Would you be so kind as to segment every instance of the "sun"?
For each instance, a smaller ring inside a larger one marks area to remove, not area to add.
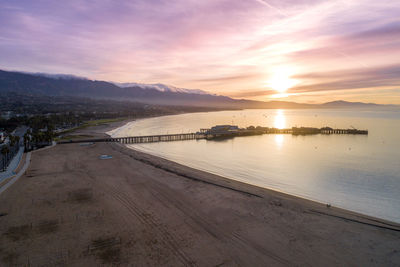
[[[268,79],[267,84],[268,87],[280,93],[284,93],[290,88],[298,84],[298,81],[290,77],[292,73],[291,72],[288,68],[282,68],[284,67],[274,70],[274,71],[270,78]]]

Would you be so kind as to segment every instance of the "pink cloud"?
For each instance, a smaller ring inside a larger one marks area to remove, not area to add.
[[[343,88],[343,86],[333,82],[340,78],[340,70],[365,68],[374,69],[394,65],[400,56],[399,41],[399,21],[400,7],[391,1],[365,0],[361,6],[357,0],[344,1],[338,0],[327,1],[311,0],[296,1],[260,0],[238,1],[219,0],[209,1],[182,0],[168,1],[159,0],[123,1],[108,0],[90,1],[76,0],[64,2],[54,1],[26,1],[10,2],[0,10],[0,67],[32,71],[73,73],[91,78],[127,82],[159,82],[184,87],[205,89],[216,93],[237,95],[256,94],[266,92],[265,84],[277,68],[286,67],[293,70],[293,75],[299,77],[300,86],[309,86],[323,90],[320,86]],[[394,82],[381,73],[379,78],[372,77],[378,83],[394,86]],[[319,78],[303,75],[316,72],[325,73],[330,72],[339,76]]]

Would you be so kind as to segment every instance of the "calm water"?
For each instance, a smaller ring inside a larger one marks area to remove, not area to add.
[[[245,110],[187,114],[145,119],[130,123],[112,132],[112,136],[127,136],[192,132],[219,124],[234,124],[244,128],[251,125],[284,128],[300,126],[347,128],[369,129],[369,135],[315,135],[311,136],[269,135],[242,137],[220,141],[199,140],[130,145],[133,148],[192,167],[251,184],[273,189],[366,214],[394,221],[400,222],[400,111],[389,111],[297,110]]]

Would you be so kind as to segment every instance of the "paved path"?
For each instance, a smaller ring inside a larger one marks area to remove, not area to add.
[[[25,162],[23,167],[16,176],[13,177],[10,181],[0,188],[0,194],[1,194],[13,184],[24,174],[28,167],[30,163],[31,153],[32,152],[28,152],[26,157]]]
[[[0,182],[1,182],[6,179],[10,178],[16,175],[15,171],[18,167],[23,155],[24,150],[21,146],[18,152],[14,157],[7,168],[6,171],[2,172],[0,172]],[[48,149],[54,147],[56,144],[57,143],[53,141],[51,146],[48,146],[37,150],[35,151],[40,151]]]
[[[15,175],[15,170],[16,170],[23,155],[24,150],[23,147],[20,147],[18,152],[17,153],[11,161],[6,170],[2,172],[0,172],[0,182]]]
[[[27,126],[20,126],[15,129],[12,134],[20,137],[19,145],[20,144],[19,150],[12,160],[11,161],[7,168],[4,172],[0,172],[0,182],[13,176],[16,174],[15,171],[17,168],[19,164],[22,157],[24,151],[23,146],[23,137],[26,132],[28,128]]]

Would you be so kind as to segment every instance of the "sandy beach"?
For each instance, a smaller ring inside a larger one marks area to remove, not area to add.
[[[58,145],[45,150],[33,152],[28,170],[17,182],[0,195],[0,261],[2,266],[22,265],[27,266],[96,266],[100,265],[143,266],[398,266],[400,262],[400,225],[288,195],[238,182],[197,170],[163,159],[126,148],[119,144],[98,143],[90,145],[72,144]],[[80,130],[76,134],[100,137],[107,131],[127,122],[118,122]],[[112,155],[111,159],[100,159],[100,155]]]

